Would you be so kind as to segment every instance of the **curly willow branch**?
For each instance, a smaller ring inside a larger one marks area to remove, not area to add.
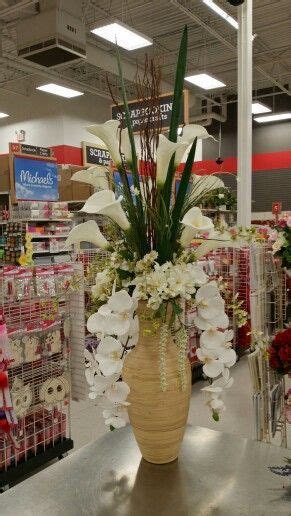
[[[186,351],[188,340],[188,334],[186,329],[183,325],[179,330],[176,335],[176,344],[178,348],[178,366],[179,372],[180,388],[182,391],[185,390],[186,386],[186,370],[185,365]]]
[[[159,353],[159,361],[160,379],[161,389],[163,392],[166,391],[167,386],[166,373],[165,365],[166,359],[167,344],[169,336],[169,327],[167,323],[163,323],[160,330]]]

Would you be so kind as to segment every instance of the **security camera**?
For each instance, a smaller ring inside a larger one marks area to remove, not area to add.
[[[244,2],[244,0],[227,0],[229,4],[233,5],[234,6],[239,6],[243,4]]]

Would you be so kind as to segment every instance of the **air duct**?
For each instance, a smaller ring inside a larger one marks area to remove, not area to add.
[[[50,67],[69,62],[86,57],[86,35],[85,26],[82,20],[81,2],[78,0],[41,0],[39,4],[40,13],[18,21],[16,29],[17,31],[17,48],[18,56],[43,66]]]

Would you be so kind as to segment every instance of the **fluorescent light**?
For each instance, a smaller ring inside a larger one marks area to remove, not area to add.
[[[214,2],[213,0],[203,0],[203,3],[224,19],[230,24],[237,30],[238,30],[239,26],[238,22],[231,16]]]
[[[222,87],[226,86],[224,83],[209,75],[205,73],[201,73],[203,74],[190,75],[192,76],[185,77],[185,80],[202,88],[206,90],[208,90]]]
[[[291,112],[287,112],[285,113],[281,113],[263,116],[254,118],[255,121],[259,123],[275,122],[276,121],[291,120]]]
[[[271,109],[262,103],[260,102],[253,102],[252,105],[252,114],[256,115],[259,114],[267,113],[272,111]]]
[[[9,116],[9,115],[3,112],[0,112],[0,118],[5,118]]]
[[[62,86],[52,83],[48,83],[50,84],[45,84],[38,87],[36,89],[49,93],[67,98],[71,98],[79,96],[84,94],[85,93],[75,90]]]
[[[132,28],[118,21],[93,29],[91,32],[96,35],[127,50],[133,50],[148,46],[153,44],[152,39],[144,35]]]

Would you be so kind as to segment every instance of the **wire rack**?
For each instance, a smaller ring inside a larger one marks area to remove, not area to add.
[[[250,246],[250,263],[251,275],[250,279],[251,301],[251,323],[253,334],[253,344],[256,350],[248,356],[253,392],[254,424],[255,439],[274,443],[287,448],[287,438],[285,408],[285,378],[280,376],[269,367],[268,356],[266,349],[271,339],[275,333],[283,328],[284,314],[286,310],[286,278],[279,264],[275,259],[268,245],[255,245]]]
[[[53,457],[52,451],[56,450],[57,457],[72,447],[70,417],[71,367],[70,360],[74,323],[79,306],[72,310],[72,297],[76,296],[76,290],[83,283],[82,266],[78,264],[67,264],[42,267],[25,268],[25,276],[21,267],[13,267],[6,276],[8,268],[4,267],[0,279],[1,319],[6,323],[12,360],[8,367],[9,388],[14,411],[18,421],[12,437],[5,433],[0,433],[0,482],[2,486],[5,482],[5,473],[9,473],[11,481],[11,471],[24,471],[23,465],[29,465],[36,458],[42,457],[43,462],[47,461],[46,456]]]

